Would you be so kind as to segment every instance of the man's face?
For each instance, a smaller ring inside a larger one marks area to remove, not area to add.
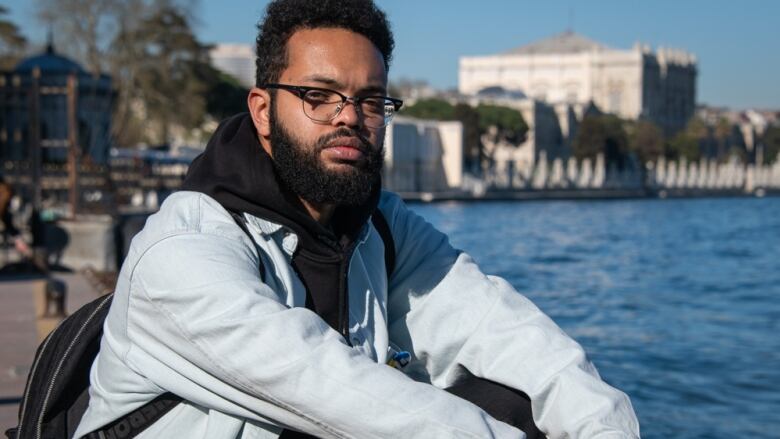
[[[270,148],[279,176],[289,187],[306,201],[319,204],[356,205],[364,202],[378,182],[382,166],[384,129],[369,128],[364,125],[360,113],[350,101],[331,122],[314,122],[305,115],[301,99],[294,93],[284,90],[276,90],[270,109]],[[282,73],[278,82],[282,84],[328,88],[349,96],[385,95],[387,82],[384,62],[381,54],[369,40],[358,34],[343,29],[322,28],[301,30],[294,33],[287,42],[288,66]]]

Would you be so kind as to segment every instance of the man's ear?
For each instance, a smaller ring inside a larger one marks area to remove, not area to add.
[[[252,118],[255,127],[260,138],[266,138],[270,136],[270,110],[271,106],[270,95],[267,90],[255,87],[250,89],[247,100],[248,108]]]

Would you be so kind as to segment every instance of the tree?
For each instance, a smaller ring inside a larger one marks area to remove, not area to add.
[[[163,9],[174,10],[189,22],[195,19],[197,0],[35,0],[39,19],[54,30],[57,40],[63,42],[57,49],[77,59],[93,74],[106,72],[111,74],[116,96],[112,113],[112,130],[114,138],[120,145],[134,144],[143,140],[148,128],[141,110],[146,108],[144,97],[150,93],[138,93],[140,71],[148,67],[146,52],[138,50],[144,41],[130,41],[131,36],[147,38],[138,28]]]
[[[110,41],[113,34],[118,17],[117,13],[123,3],[119,0],[37,0],[38,18],[54,29],[56,35],[63,41],[67,41],[67,45],[60,49],[83,62],[88,71],[96,75],[108,70],[109,64],[105,45],[100,43]]]
[[[704,139],[709,135],[709,131],[707,125],[704,120],[699,117],[692,117],[687,124],[685,128],[685,132],[692,137],[698,139]]]
[[[487,132],[491,126],[497,127],[497,135],[512,144],[518,145],[524,142],[529,128],[521,113],[515,109],[492,105],[487,105],[479,104],[476,109],[479,116],[479,128],[482,133]]]
[[[572,150],[576,158],[579,160],[586,158],[595,158],[598,154],[603,152],[603,148],[606,137],[606,130],[600,115],[590,114],[586,114],[580,123],[576,134],[572,144]]]
[[[727,156],[727,152],[729,149],[729,145],[733,131],[733,126],[726,118],[720,117],[716,123],[714,130],[714,140],[716,144],[716,158],[723,160]]]
[[[401,107],[400,115],[421,119],[442,120],[455,120],[454,110],[454,106],[446,101],[439,99],[421,99],[414,104],[407,107]]]
[[[0,70],[4,70],[13,68],[20,57],[23,51],[26,46],[27,40],[20,32],[19,28],[12,22],[2,17],[8,13],[8,9],[0,4]]]
[[[677,160],[681,158],[685,158],[689,161],[698,161],[701,155],[699,141],[701,141],[688,131],[681,131],[674,136],[667,144],[667,157],[673,160]]]
[[[119,66],[114,55],[112,44],[118,34],[124,30],[137,27],[140,22],[153,11],[165,8],[176,8],[189,19],[194,19],[193,12],[197,1],[193,0],[101,0],[35,0],[38,18],[53,29],[58,40],[68,42],[59,49],[81,61],[91,73],[96,74],[104,72],[114,72],[117,67],[129,68],[133,66]]]
[[[153,143],[168,143],[171,136],[171,128],[175,125],[192,128],[199,125],[205,116],[206,104],[207,81],[212,72],[209,62],[208,47],[200,43],[195,37],[190,27],[188,18],[172,6],[164,6],[142,20],[137,27],[120,32],[114,44],[118,52],[127,58],[125,62],[136,64],[132,82],[133,95],[143,104],[146,122],[157,130],[146,130],[146,140]]]
[[[480,115],[474,108],[466,104],[460,103],[453,108],[454,118],[462,123],[463,127],[463,132],[464,162],[465,168],[470,170],[475,173],[478,173],[481,165],[487,158],[481,138],[480,121]]]
[[[762,140],[764,147],[764,156],[763,160],[764,164],[771,164],[775,163],[780,153],[780,126],[773,125],[768,127],[763,135]]]
[[[583,119],[578,129],[572,145],[573,152],[577,159],[589,158],[593,159],[600,153],[604,154],[606,163],[614,165],[619,169],[626,167],[629,151],[628,136],[624,128],[622,120],[613,115],[587,114]]]
[[[698,117],[693,117],[689,121],[684,130],[680,131],[668,141],[666,154],[668,158],[673,159],[685,158],[689,161],[699,161],[702,157],[702,145],[711,139],[710,130],[704,120]],[[716,130],[723,130],[724,123],[719,122],[720,127],[716,126]]]
[[[642,163],[656,160],[664,154],[664,136],[662,130],[655,124],[649,121],[641,120],[631,125],[631,130],[629,134],[629,150],[635,153]]]
[[[208,68],[204,67],[204,71],[207,77],[205,81],[208,86],[206,97],[206,112],[215,118],[221,120],[238,113],[246,111],[246,100],[249,90],[243,86],[233,77],[209,66]]]

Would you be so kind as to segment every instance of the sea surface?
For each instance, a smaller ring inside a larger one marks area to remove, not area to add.
[[[606,201],[476,202],[472,203],[412,204],[411,208],[450,236],[452,244],[472,255],[485,272],[502,276],[533,301],[584,347],[604,379],[629,395],[639,418],[643,438],[780,438],[780,198],[742,198]]]

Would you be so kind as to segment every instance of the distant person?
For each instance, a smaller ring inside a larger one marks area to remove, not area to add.
[[[485,275],[468,255],[452,247],[446,236],[408,209],[397,195],[380,190],[385,128],[403,102],[387,95],[387,75],[394,41],[385,16],[370,0],[277,0],[269,4],[257,38],[257,85],[248,95],[248,112],[225,120],[214,133],[205,152],[192,163],[182,191],[169,197],[134,239],[120,273],[98,356],[91,369],[90,404],[75,434],[117,438],[155,412],[149,402],[171,393],[183,400],[136,437],[161,438],[519,438],[523,437],[634,438],[640,435],[629,397],[603,382],[581,348],[533,304],[502,279]],[[126,423],[110,424],[139,409]]]
[[[13,217],[10,206],[14,195],[13,187],[0,176],[0,221],[3,227],[2,233],[3,235],[3,242],[7,244],[12,243],[15,249],[23,256],[27,258],[32,257],[32,252],[29,246],[24,240],[22,233],[16,228],[13,222]]]

